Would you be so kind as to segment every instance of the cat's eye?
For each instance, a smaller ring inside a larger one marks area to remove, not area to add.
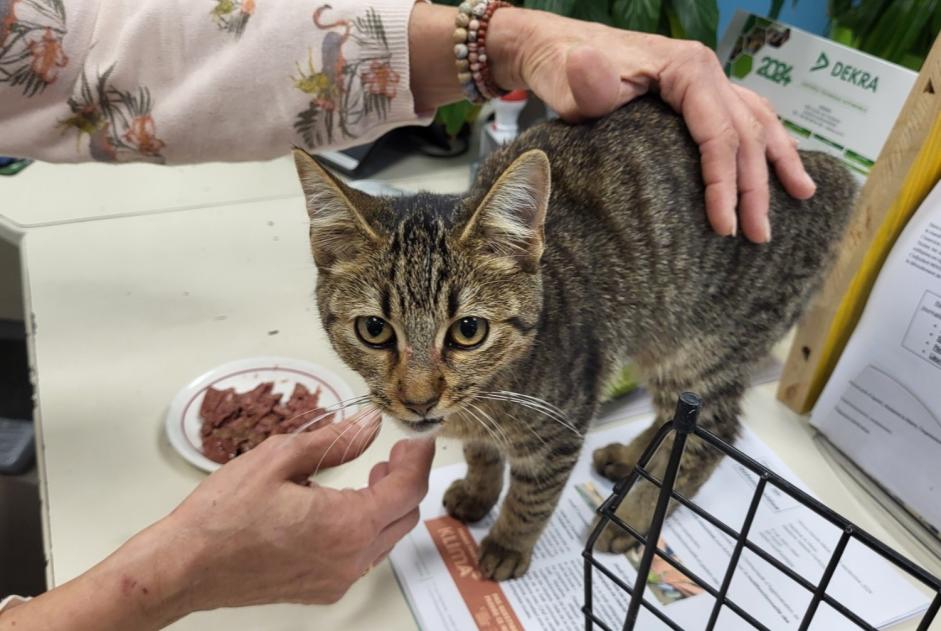
[[[362,342],[369,346],[377,348],[384,348],[392,345],[395,340],[395,334],[391,325],[383,319],[377,316],[361,316],[356,319],[355,324],[356,333]]]
[[[475,348],[482,344],[486,339],[489,329],[489,325],[486,319],[471,316],[462,318],[455,321],[449,328],[447,335],[447,342],[450,347],[467,350]]]

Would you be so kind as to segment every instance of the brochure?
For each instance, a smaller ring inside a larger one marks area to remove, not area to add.
[[[733,18],[716,51],[731,80],[767,98],[791,135],[798,140],[800,148],[822,151],[841,158],[861,182],[868,175],[917,77],[917,73],[873,56],[769,19],[739,11]]]
[[[861,317],[812,413],[812,422],[840,450],[878,483],[937,531],[941,528],[941,353],[941,183],[924,200],[896,242],[880,272]]]
[[[610,493],[612,484],[591,470],[591,451],[613,441],[629,441],[651,422],[651,418],[591,433],[559,505],[535,549],[531,566],[523,578],[499,583],[480,579],[476,566],[477,546],[495,520],[496,508],[478,524],[465,525],[447,516],[440,501],[448,485],[465,474],[464,463],[433,470],[428,496],[421,506],[423,520],[392,552],[390,560],[420,627],[427,631],[554,631],[583,628],[583,549],[598,503]],[[929,600],[891,565],[861,545],[849,545],[827,591],[879,629],[925,610]],[[767,488],[748,537],[807,579],[818,581],[841,532],[775,488]],[[772,630],[797,630],[811,594],[746,549],[731,583],[729,597]],[[690,569],[719,588],[734,545],[732,540],[689,510],[681,507],[665,523],[660,544]],[[714,599],[663,561],[657,561],[648,580],[647,599],[686,629],[703,629]],[[757,481],[754,474],[727,458],[695,497],[695,502],[736,529],[741,526]],[[598,571],[594,574],[593,608],[612,629],[622,627],[627,604],[625,593]],[[772,451],[746,430],[736,446],[797,485],[802,486]],[[599,554],[597,558],[623,580],[632,585],[639,554],[635,551],[627,554]],[[829,607],[820,608],[812,628],[833,631],[857,628]],[[726,608],[715,627],[724,631],[751,630],[751,626]],[[644,610],[636,628],[651,631],[668,628]]]

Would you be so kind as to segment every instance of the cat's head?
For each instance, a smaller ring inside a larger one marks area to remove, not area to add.
[[[550,188],[549,162],[542,151],[525,152],[486,190],[472,190],[466,197],[426,194],[398,198],[372,197],[341,183],[303,151],[295,150],[295,160],[308,206],[312,254],[318,269],[317,296],[321,318],[332,344],[343,360],[367,381],[373,402],[412,430],[423,431],[439,427],[443,418],[464,409],[477,396],[487,392],[494,377],[530,350],[542,308],[540,261],[544,245],[544,224]]]

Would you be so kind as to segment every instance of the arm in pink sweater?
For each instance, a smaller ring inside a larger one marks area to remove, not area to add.
[[[414,0],[257,0],[0,0],[0,154],[62,162],[80,161],[180,163],[217,160],[257,160],[282,155],[294,145],[310,150],[363,143],[398,125],[416,121],[414,98],[410,91],[408,26]]]

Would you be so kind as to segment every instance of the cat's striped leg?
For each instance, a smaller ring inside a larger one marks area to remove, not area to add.
[[[496,523],[481,543],[479,559],[480,569],[484,577],[500,581],[524,575],[529,566],[533,548],[557,505],[559,498],[578,457],[582,442],[580,437],[569,436],[559,444],[522,457],[511,457],[510,486]]]
[[[502,489],[504,474],[504,456],[492,442],[478,441],[469,441],[464,443],[463,449],[468,468],[465,478],[454,481],[447,490],[443,499],[443,503],[449,515],[463,522],[476,522],[483,518],[497,502]]]
[[[648,445],[653,439],[659,429],[666,420],[658,414],[654,422],[630,443],[612,443],[597,449],[593,453],[593,464],[596,471],[603,476],[615,482],[619,481],[630,473]]]
[[[688,388],[702,393],[704,402],[699,418],[699,425],[729,442],[733,442],[738,431],[741,400],[745,388],[743,378],[726,374],[724,379],[717,380],[705,379],[695,381],[697,388],[681,387],[675,383],[663,383],[653,391],[655,404],[658,410],[658,417],[669,418],[679,393]],[[675,483],[675,491],[690,499],[709,478],[723,457],[716,449],[694,437],[687,441],[678,476]],[[616,511],[619,517],[641,533],[646,533],[659,495],[659,487],[643,479],[639,479]],[[619,528],[608,527],[597,540],[597,549],[601,551],[623,552],[636,545],[638,541]],[[632,468],[652,437],[649,429],[629,445],[622,446],[620,451],[607,447],[607,456],[626,455],[631,461],[620,463],[619,472]],[[645,469],[657,478],[662,479],[673,443],[671,435],[662,444]],[[670,502],[669,511],[677,506],[677,502]],[[612,470],[609,462],[607,470]]]

